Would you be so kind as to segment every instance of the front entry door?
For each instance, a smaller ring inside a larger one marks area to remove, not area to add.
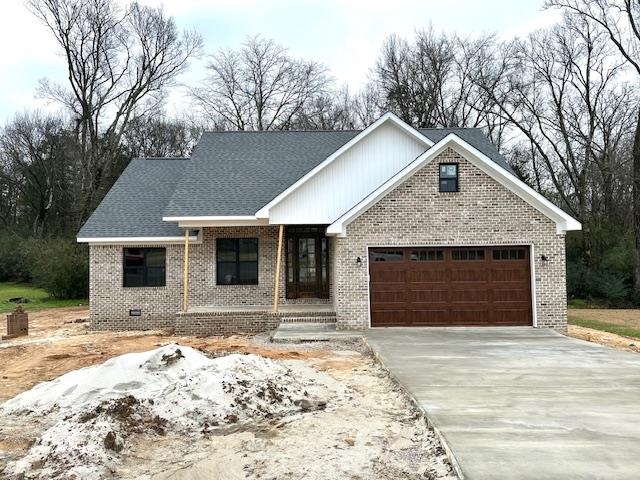
[[[287,283],[286,294],[287,298],[329,298],[328,279],[328,240],[324,235],[325,227],[288,227],[287,232],[287,257]]]

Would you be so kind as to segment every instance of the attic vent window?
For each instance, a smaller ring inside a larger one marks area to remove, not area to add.
[[[458,171],[458,166],[457,162],[452,164],[439,164],[439,192],[459,192]]]

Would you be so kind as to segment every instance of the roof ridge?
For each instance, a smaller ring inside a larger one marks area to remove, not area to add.
[[[324,133],[359,132],[364,131],[361,129],[303,129],[299,130],[206,130],[202,133],[222,134],[223,133],[258,133],[262,134],[271,133]]]
[[[189,157],[132,157],[132,160],[188,160],[191,158]]]

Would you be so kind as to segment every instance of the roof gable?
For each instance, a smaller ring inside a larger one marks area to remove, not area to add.
[[[329,224],[381,184],[410,163],[429,147],[425,139],[409,133],[389,120],[380,124],[366,135],[355,137],[357,141],[345,146],[311,172],[297,184],[296,183],[255,215],[259,218],[267,218],[270,224]]]
[[[327,235],[346,236],[346,226],[357,218],[386,195],[431,161],[448,148],[452,148],[462,155],[470,162],[545,215],[556,223],[558,233],[563,233],[570,230],[580,230],[582,226],[579,222],[513,175],[497,165],[494,161],[454,133],[450,133],[417,158],[410,164],[387,181],[340,217],[327,228]]]
[[[255,214],[257,218],[268,218],[270,209],[282,201],[342,156],[348,152],[376,131],[386,125],[393,125],[406,134],[422,144],[425,149],[433,145],[433,142],[398,118],[397,116],[390,112],[382,116],[375,122],[365,129],[361,131],[348,142],[330,155],[322,162],[304,176],[284,190],[272,200],[261,208]]]

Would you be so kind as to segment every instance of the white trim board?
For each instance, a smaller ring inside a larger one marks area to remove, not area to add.
[[[581,229],[581,224],[572,217],[517,178],[498,165],[481,152],[453,133],[450,133],[398,173],[339,218],[327,228],[327,235],[345,237],[347,225],[353,221],[381,199],[434,159],[447,148],[451,147],[473,164],[556,223],[557,233]]]
[[[172,236],[170,237],[88,237],[77,237],[77,243],[86,243],[94,245],[162,245],[184,244],[185,236]],[[194,244],[198,244],[202,243],[202,231],[200,231],[197,236],[189,236],[189,243]]]
[[[270,209],[299,188],[311,178],[332,163],[339,157],[380,127],[380,126],[389,122],[397,126],[403,131],[423,143],[427,148],[432,146],[434,143],[424,135],[401,120],[390,111],[382,116],[375,122],[362,131],[318,165],[260,209],[255,215],[258,218],[269,218],[269,213]]]
[[[246,221],[257,220],[255,216],[237,216],[230,215],[232,216],[174,216],[162,217],[163,221],[171,222],[194,221]]]

